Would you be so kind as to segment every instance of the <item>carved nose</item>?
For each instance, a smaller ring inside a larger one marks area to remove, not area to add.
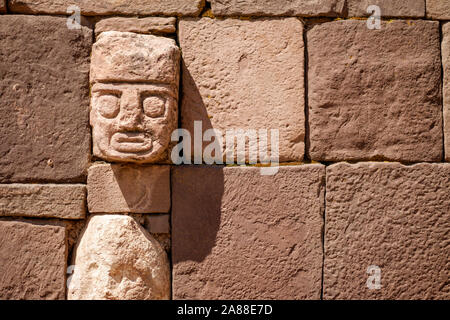
[[[133,131],[140,130],[141,124],[142,115],[142,111],[140,105],[140,101],[138,92],[135,91],[131,92],[123,92],[121,99],[121,105],[119,117],[119,126],[120,130],[129,131]]]

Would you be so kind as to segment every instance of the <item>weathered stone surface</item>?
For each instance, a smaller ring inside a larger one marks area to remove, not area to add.
[[[88,173],[88,208],[90,213],[167,213],[170,209],[170,170],[169,166],[142,166],[101,164],[90,167]]]
[[[329,299],[450,299],[448,282],[450,271],[448,267],[450,247],[448,239],[448,232],[450,228],[450,164],[419,164],[407,167],[397,163],[361,163],[353,165],[340,163],[327,168],[326,217],[324,287],[324,298]],[[370,265],[377,265],[381,270],[381,290],[369,290],[366,284],[369,276],[366,272]]]
[[[66,235],[64,227],[49,225],[41,225],[30,223],[10,221],[0,221],[0,299],[16,300],[20,299],[33,300],[39,300],[43,299],[50,300],[61,300],[65,298],[66,249]]]
[[[427,16],[428,18],[444,20],[450,20],[450,2],[447,0],[426,0],[426,8]]]
[[[150,215],[145,217],[146,219],[145,224],[148,231],[153,234],[153,233],[158,234],[169,234],[170,232],[170,215],[168,214],[164,214],[162,215]]]
[[[337,16],[343,13],[345,2],[344,0],[282,0],[278,1],[266,0],[211,0],[212,11],[214,15],[223,16],[237,16],[241,15],[250,16]]]
[[[83,219],[85,216],[86,187],[83,185],[49,185],[27,184],[10,184],[6,185],[0,185],[0,216],[46,217],[49,218],[74,219]]]
[[[127,32],[108,31],[101,34],[93,46],[90,77],[91,83],[102,82],[145,82],[170,85],[178,87],[180,53],[175,41],[169,38],[151,35],[138,34]]]
[[[381,17],[415,17],[419,18],[425,16],[425,4],[424,0],[347,0],[348,12],[348,16],[353,17],[360,17],[371,16],[373,12],[368,13],[367,10],[369,6],[374,5],[378,6],[381,10]]]
[[[311,159],[321,161],[360,160],[383,159],[408,162],[435,161],[442,161],[442,132],[441,75],[439,27],[437,22],[415,20],[383,22],[380,30],[371,30],[367,28],[366,21],[348,20],[316,25],[308,34],[309,70],[309,117],[310,121]]]
[[[95,30],[96,36],[103,32],[109,31],[130,32],[138,33],[143,34],[171,34],[176,32],[176,18],[172,17],[165,18],[163,17],[131,18],[113,17],[115,18],[108,18],[100,20],[95,26]]]
[[[203,133],[209,129],[220,130],[223,135],[229,129],[278,129],[280,142],[280,161],[302,161],[304,153],[304,58],[303,54],[304,48],[302,34],[303,24],[297,18],[255,20],[249,21],[230,19],[223,20],[203,18],[201,19],[183,19],[179,25],[179,35],[183,58],[183,95],[181,107],[182,127],[187,129],[194,138],[194,121],[201,121]],[[203,147],[207,146],[210,142],[205,142]]]
[[[172,229],[173,299],[319,299],[321,290],[322,254],[321,232],[323,224],[325,170],[323,165],[283,166],[276,176],[261,176],[259,168],[249,167],[187,166],[174,167],[172,175],[173,200]]]
[[[0,20],[0,54],[1,58],[0,73],[0,114],[7,115],[0,118],[0,182],[51,181],[82,182],[85,178],[90,155],[90,134],[88,118],[89,100],[89,58],[92,42],[92,31],[84,27],[79,30],[69,30],[66,25],[66,18],[18,15],[1,15]]]
[[[166,254],[157,241],[131,217],[119,215],[92,216],[76,249],[76,256],[74,261],[75,269],[69,285],[68,294],[68,300],[147,300],[170,299],[170,268],[168,259]]]
[[[39,1],[31,0],[9,0],[9,4],[11,12],[35,14],[49,13],[50,14],[67,14],[67,8],[73,4],[79,7],[82,15],[92,16],[95,15],[111,15],[115,14],[132,15],[176,15],[197,16],[201,11],[204,4],[204,0],[94,0],[43,0]]]
[[[445,153],[445,157],[446,161],[450,161],[450,23],[445,23],[442,28],[443,33],[442,48],[442,56],[444,81],[443,82],[444,106],[443,110],[444,116],[444,131]]]
[[[92,94],[90,123],[93,129],[93,150],[94,156],[110,161],[145,163],[155,163],[167,161],[169,152],[171,134],[177,127],[179,71],[180,54],[179,49],[173,39],[125,32],[110,31],[101,33],[93,48],[91,67]]]

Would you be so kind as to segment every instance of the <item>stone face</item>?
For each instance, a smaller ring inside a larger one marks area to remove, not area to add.
[[[70,281],[68,292],[68,300],[149,300],[170,299],[170,268],[167,255],[158,242],[131,217],[118,215],[101,215],[94,216],[90,219],[76,250],[75,265],[74,273]]]
[[[5,0],[0,0],[0,12],[6,12],[6,4]]]
[[[426,8],[427,16],[428,18],[444,20],[450,20],[450,2],[446,0],[426,0]]]
[[[43,0],[39,1],[31,0],[9,0],[9,4],[11,12],[34,14],[40,14],[44,13],[55,14],[67,14],[67,8],[73,4],[79,7],[82,15],[92,16],[95,15],[111,15],[115,14],[132,15],[178,15],[197,16],[201,11],[204,4],[204,0],[94,0]]]
[[[444,115],[444,130],[445,152],[445,157],[446,161],[450,161],[450,23],[446,23],[443,26],[442,55],[442,59],[444,71],[443,73],[444,77],[443,85],[444,103],[444,107],[443,111]]]
[[[127,18],[115,17],[113,18],[108,18],[100,20],[95,26],[95,32],[97,37],[101,33],[106,31],[110,31],[131,32],[143,34],[172,34],[176,32],[176,18],[172,17],[167,18],[159,17],[137,18]]]
[[[41,225],[30,223],[10,221],[0,221],[0,299],[13,300],[63,300],[65,296],[66,250],[66,235],[64,227],[49,225]]]
[[[177,127],[179,71],[180,52],[174,40],[162,37],[124,32],[111,31],[102,33],[93,47],[91,70],[92,95],[90,121],[92,127],[94,156],[108,161],[119,162],[154,163],[167,161],[171,134]]]
[[[240,15],[253,16],[321,16],[337,16],[343,13],[345,2],[344,0],[282,0],[280,1],[264,0],[211,0],[212,11],[214,15],[223,16],[236,16]]]
[[[142,167],[127,165],[119,165],[101,164],[90,167],[88,173],[88,208],[90,213],[165,213],[170,211],[170,170],[169,166],[146,166]]]
[[[232,19],[223,20],[204,18],[181,20],[179,26],[179,36],[183,59],[183,95],[181,107],[182,127],[187,129],[194,138],[194,121],[201,121],[202,131],[213,129],[221,131],[223,135],[230,129],[279,130],[280,148],[280,161],[303,161],[305,128],[304,121],[304,64],[303,25],[297,18],[253,20],[249,21]],[[210,142],[205,142],[204,149]]]
[[[415,17],[419,18],[425,16],[425,4],[424,0],[347,0],[348,12],[348,16],[353,17],[362,17],[369,16],[373,15],[373,11],[367,12],[368,7],[372,5],[378,6],[381,10],[381,17]]]
[[[73,219],[83,219],[85,216],[86,187],[83,185],[48,185],[26,184],[10,184],[6,185],[0,185],[0,216],[44,217],[50,218]]]
[[[320,299],[322,266],[322,242],[321,238],[323,223],[325,170],[323,165],[281,166],[278,174],[271,176],[261,176],[259,168],[251,167],[186,166],[174,167],[172,174],[173,199],[172,226],[173,299]]]
[[[79,30],[68,30],[65,18],[39,16],[13,15],[1,15],[0,20],[0,56],[2,56],[0,70],[0,113],[9,116],[0,118],[0,183],[34,181],[49,181],[82,182],[85,178],[90,155],[90,134],[88,118],[89,98],[89,85],[88,81],[89,59],[92,42],[92,31],[84,26]]]
[[[340,163],[327,168],[326,216],[324,286],[324,298],[329,299],[450,299],[448,281],[450,274],[448,263],[450,248],[448,240],[448,231],[450,227],[450,200],[448,190],[450,190],[450,164],[419,164],[407,167],[397,163],[361,163],[353,165]],[[365,284],[368,279],[367,268],[373,264],[381,269],[381,290],[369,290]]]
[[[318,161],[363,160],[389,160],[410,162],[435,161],[442,161],[442,135],[441,74],[439,26],[437,22],[425,21],[402,21],[382,22],[381,30],[371,30],[367,28],[366,21],[346,20],[317,25],[307,34],[309,58],[309,91],[310,149],[311,159]]]

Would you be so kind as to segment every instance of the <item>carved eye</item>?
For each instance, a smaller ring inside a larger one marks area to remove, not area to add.
[[[116,117],[118,115],[120,108],[120,99],[117,95],[111,94],[104,94],[96,98],[95,103],[95,107],[98,111],[103,117],[111,119]]]
[[[166,99],[160,96],[148,96],[144,98],[143,105],[144,112],[146,116],[153,118],[157,118],[162,116],[166,113],[165,112]]]

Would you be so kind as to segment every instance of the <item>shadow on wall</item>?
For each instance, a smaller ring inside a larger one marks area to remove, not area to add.
[[[201,262],[210,254],[213,247],[214,247],[221,220],[221,204],[224,191],[224,175],[222,166],[178,166],[172,168],[172,243],[173,247],[172,252],[172,261],[174,265],[181,262],[188,261]]]
[[[172,166],[171,176],[172,196],[172,265],[186,261],[201,262],[208,256],[215,245],[217,233],[219,229],[221,220],[221,206],[224,189],[224,181],[223,166],[211,165],[184,165],[180,166]],[[213,128],[204,101],[194,80],[182,59],[182,87],[180,109],[182,127],[193,133],[194,121],[202,121],[203,132]],[[189,108],[189,112],[183,112],[182,106]],[[192,135],[192,144],[194,140]]]

